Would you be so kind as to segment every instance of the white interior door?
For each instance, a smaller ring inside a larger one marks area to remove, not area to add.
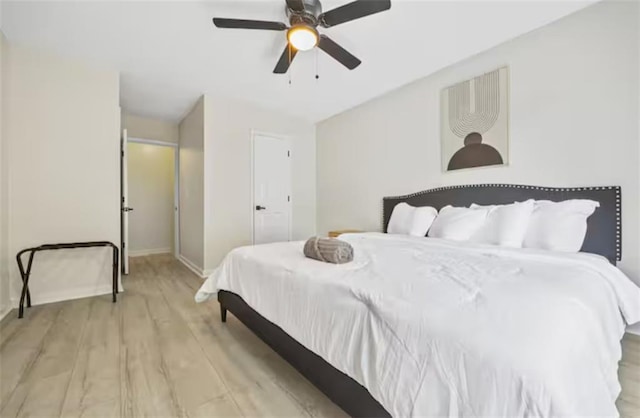
[[[291,156],[289,140],[269,136],[261,134],[255,134],[253,144],[253,202],[254,224],[254,244],[286,241],[290,241],[291,203]]]
[[[128,212],[132,210],[128,205],[129,204],[128,195],[128,165],[127,150],[128,146],[127,130],[125,129],[122,134],[121,145],[121,188],[122,192],[121,205],[122,245],[121,246],[122,268],[122,274],[129,274],[129,219]]]

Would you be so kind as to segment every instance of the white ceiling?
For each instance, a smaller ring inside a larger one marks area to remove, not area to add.
[[[271,72],[285,45],[285,32],[218,29],[210,21],[213,16],[285,21],[284,0],[240,1],[154,1],[124,2],[2,1],[1,28],[9,40],[80,58],[121,71],[121,105],[123,109],[139,115],[179,121],[202,93],[235,97],[315,121],[324,119],[498,44],[539,27],[586,6],[594,1],[448,1],[392,0],[392,10],[323,31],[362,60],[364,64],[350,72],[319,50],[298,54],[292,66],[290,86],[288,75],[276,75]],[[328,10],[349,1],[324,0],[323,7]],[[316,56],[320,79],[315,79]]]

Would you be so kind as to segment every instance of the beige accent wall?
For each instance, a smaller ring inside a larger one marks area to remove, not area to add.
[[[138,116],[126,112],[122,112],[121,119],[121,124],[123,129],[127,129],[129,137],[154,140],[166,142],[179,143],[179,126],[175,123],[162,120]]]
[[[129,206],[135,209],[129,213],[129,255],[132,256],[172,252],[174,244],[174,176],[175,164],[174,157],[175,149],[170,147],[136,143],[128,143],[128,192]]]
[[[120,235],[119,133],[120,121],[119,98],[119,78],[116,72],[99,70],[76,61],[36,50],[10,44],[3,91],[6,101],[3,142],[8,140],[9,156],[9,255],[25,248],[50,243],[103,240],[119,243]],[[111,287],[112,257],[108,249],[82,249],[41,253],[36,258],[30,284],[34,304],[109,293]],[[12,297],[17,298],[21,285],[15,263],[10,263]]]
[[[180,188],[180,256],[183,261],[201,273],[204,269],[205,240],[204,217],[204,142],[205,128],[204,97],[201,97],[190,112],[182,121],[179,126],[180,148],[179,152]]]
[[[316,159],[315,126],[308,122],[244,102],[206,95],[205,100],[205,241],[206,245],[205,270],[212,271],[232,248],[252,244],[252,221],[254,211],[252,205],[252,131],[256,131],[290,137],[292,146],[292,236],[294,240],[306,239],[316,233]]]
[[[480,54],[318,124],[318,223],[320,232],[338,228],[381,229],[382,196],[405,194],[437,186],[491,182],[559,186],[622,185],[623,212],[623,259],[619,267],[640,285],[639,172],[639,44],[640,40],[638,2],[604,1]],[[446,173],[442,170],[440,152],[440,93],[442,88],[505,65],[510,66],[511,90],[510,127],[510,165],[506,167],[483,168]]]
[[[5,99],[5,83],[6,73],[5,66],[7,65],[6,54],[6,38],[0,30],[0,319],[4,317],[11,309],[9,267],[10,259],[8,251],[8,153],[6,135],[6,119],[5,114],[6,107],[4,103]]]

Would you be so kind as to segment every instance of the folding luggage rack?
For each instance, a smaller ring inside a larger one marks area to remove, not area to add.
[[[113,268],[112,279],[112,301],[116,303],[116,296],[118,292],[118,285],[117,281],[118,277],[119,253],[118,247],[111,242],[107,241],[96,241],[92,242],[65,243],[57,244],[47,244],[36,247],[25,249],[16,254],[16,258],[23,284],[20,300],[18,318],[23,318],[25,297],[27,301],[27,307],[31,307],[31,298],[28,284],[35,253],[41,251],[65,249],[100,247],[111,247],[113,250],[112,264]],[[30,252],[26,272],[22,261],[22,254]]]

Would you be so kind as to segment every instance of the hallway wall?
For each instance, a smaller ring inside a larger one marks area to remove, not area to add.
[[[129,255],[134,256],[172,252],[174,245],[174,177],[175,167],[174,148],[154,145],[135,143],[128,143],[128,189],[129,206],[135,209],[129,213]]]

